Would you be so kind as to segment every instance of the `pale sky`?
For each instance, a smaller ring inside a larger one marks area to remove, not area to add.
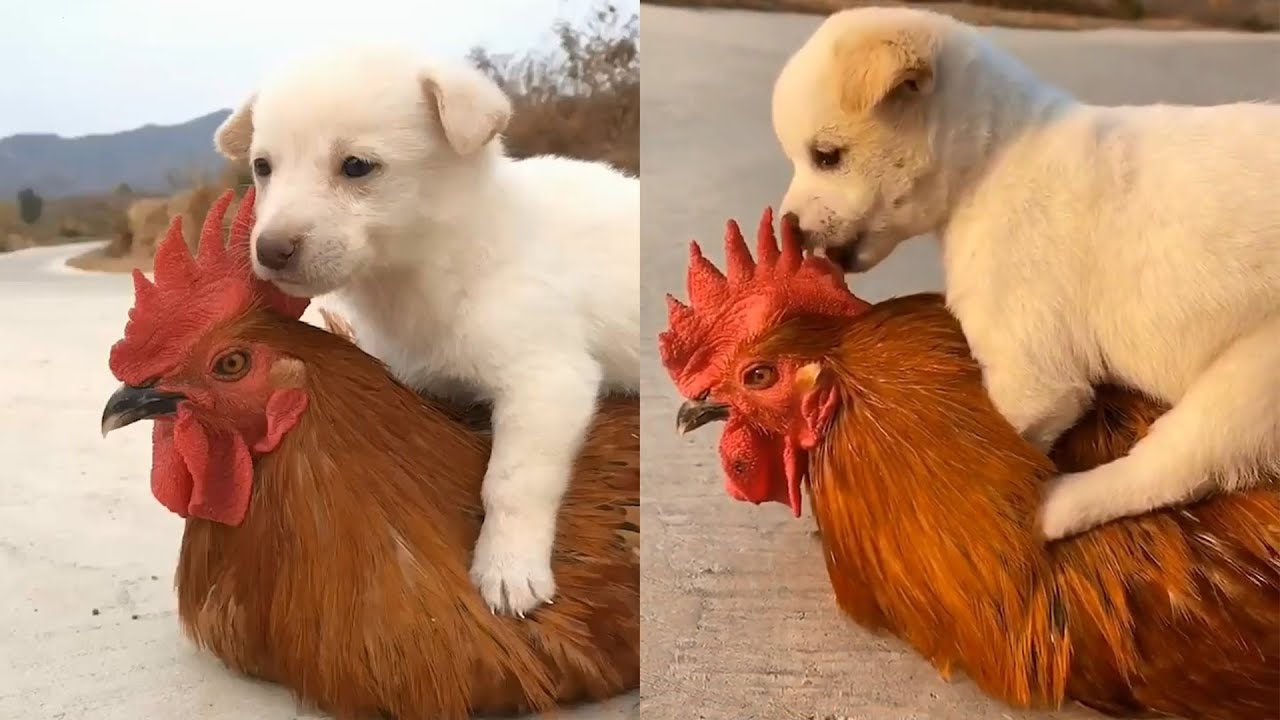
[[[413,47],[432,57],[459,57],[478,44],[495,54],[555,47],[551,27],[558,19],[578,20],[603,4],[601,0],[5,0],[0,3],[0,137],[22,132],[58,133],[65,136],[117,132],[149,123],[173,124],[240,103],[266,71],[294,55],[348,43],[359,45],[382,42]],[[639,0],[617,0],[612,3],[624,17],[638,12]]]

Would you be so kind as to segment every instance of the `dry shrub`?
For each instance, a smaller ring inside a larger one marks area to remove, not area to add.
[[[969,0],[972,4],[1019,11],[1048,12],[1132,21],[1147,19],[1178,19],[1208,26],[1254,31],[1273,31],[1280,27],[1280,4],[1273,0]]]
[[[181,216],[184,238],[194,251],[197,247],[200,226],[212,203],[227,189],[221,184],[201,183],[195,187],[179,192],[168,198],[144,198],[134,201],[127,210],[127,226],[119,233],[118,238],[107,250],[108,255],[118,257],[129,254],[144,258],[152,256],[158,243],[163,239],[174,217]],[[228,223],[233,216],[237,203],[233,203],[232,209],[227,215]]]
[[[251,169],[247,160],[240,162],[228,162],[217,177],[215,184],[222,188],[235,188],[238,195],[253,185],[253,177]]]
[[[1217,27],[1256,32],[1280,30],[1280,0],[988,0],[903,2],[899,0],[641,0],[642,4],[822,14],[829,14],[845,8],[872,5],[919,5],[949,14],[971,24],[1066,30],[1091,29],[1120,25],[1136,25],[1147,28],[1172,30],[1202,27]]]
[[[21,221],[16,202],[0,202],[0,253],[24,249],[32,245],[35,241],[21,228],[25,225]]]
[[[29,236],[15,232],[8,232],[0,235],[0,252],[10,252],[25,249],[34,246],[34,239]]]
[[[22,222],[16,202],[12,201],[0,201],[0,228],[8,228]]]
[[[555,53],[510,59],[494,57],[479,49],[471,51],[471,61],[503,87],[512,98],[515,112],[504,136],[506,147],[513,157],[553,154],[606,162],[633,174],[639,174],[640,90],[639,43],[639,16],[623,17],[615,7],[603,6],[582,29],[563,23],[554,28],[559,42]]]
[[[167,198],[153,198],[149,197],[136,200],[127,208],[127,230],[135,238],[139,239],[138,246],[149,245],[156,234],[163,231],[163,227],[167,222]]]
[[[171,219],[180,215],[182,219],[182,228],[183,236],[190,248],[194,251],[198,249],[199,231],[205,217],[217,198],[225,192],[225,188],[206,184],[202,184],[181,192],[171,197],[167,209],[168,215]],[[234,217],[234,202],[232,210],[226,214],[224,225]]]
[[[28,238],[30,245],[44,245],[86,240],[100,240],[116,236],[122,227],[124,214],[131,200],[128,196],[110,195],[56,198],[45,198],[43,210],[37,222],[29,225],[22,221],[13,202],[0,202],[0,237],[7,238],[17,236]],[[0,243],[0,251],[12,248],[13,242]]]

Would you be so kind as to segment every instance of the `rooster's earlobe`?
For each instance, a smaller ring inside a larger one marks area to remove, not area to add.
[[[800,395],[804,395],[830,380],[821,362],[811,362],[801,367],[795,373],[794,390]]]
[[[445,139],[455,152],[465,156],[476,152],[506,130],[513,111],[510,99],[498,85],[476,68],[460,65],[452,67],[423,70],[421,80],[424,96],[440,126]]]
[[[801,448],[810,451],[817,447],[827,433],[840,402],[840,394],[836,386],[834,373],[818,362],[811,362],[798,369],[794,381],[794,387],[800,399],[800,431],[797,440]]]
[[[214,143],[218,152],[228,159],[237,162],[247,160],[253,138],[253,107],[257,94],[250,96],[244,103],[222,122],[215,132]]]

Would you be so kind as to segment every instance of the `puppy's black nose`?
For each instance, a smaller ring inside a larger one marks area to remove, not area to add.
[[[807,249],[811,249],[811,235],[801,228],[798,216],[792,212],[787,212],[782,217],[782,223],[790,227],[800,241],[802,246]]]
[[[847,273],[854,271],[857,267],[857,246],[855,245],[832,246],[825,248],[824,253],[827,258]]]
[[[256,255],[260,264],[265,267],[277,271],[285,269],[296,252],[302,238],[297,235],[278,236],[272,235],[261,235],[257,240]]]

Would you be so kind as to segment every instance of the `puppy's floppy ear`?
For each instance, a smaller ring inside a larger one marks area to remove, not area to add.
[[[222,122],[215,132],[214,137],[215,148],[225,157],[234,161],[242,161],[248,158],[253,136],[253,107],[257,94],[251,94],[235,111]]]
[[[434,107],[446,140],[458,155],[468,155],[477,151],[506,129],[512,113],[511,101],[499,86],[477,69],[469,66],[459,66],[425,69],[420,76],[424,97]]]
[[[932,92],[935,76],[937,52],[935,35],[923,29],[900,29],[884,34],[848,36],[839,39],[834,46],[834,64],[841,108],[850,113],[862,113],[876,107],[890,97],[924,96]]]

